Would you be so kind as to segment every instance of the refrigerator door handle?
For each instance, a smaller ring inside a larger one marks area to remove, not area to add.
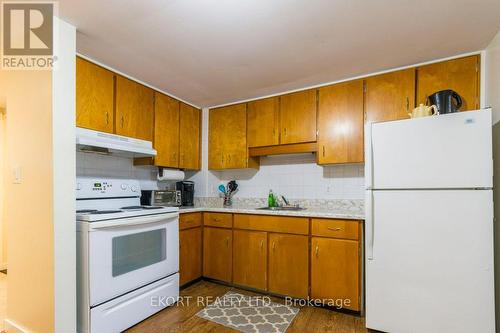
[[[365,228],[366,250],[366,258],[369,260],[373,260],[374,256],[373,254],[374,252],[374,225],[373,202],[373,191],[366,191],[365,196]]]
[[[368,190],[373,188],[373,155],[372,132],[372,124],[368,122],[365,126],[364,135],[364,140],[365,148],[364,146],[365,156],[365,188]]]

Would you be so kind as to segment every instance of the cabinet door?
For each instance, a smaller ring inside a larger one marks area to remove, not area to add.
[[[115,112],[116,122],[116,134],[151,141],[153,140],[154,98],[154,94],[153,90],[136,82],[120,76],[116,76],[116,108]]]
[[[308,295],[308,237],[304,236],[280,234],[268,234],[269,244],[269,291],[279,294],[300,298],[306,298]]]
[[[226,229],[205,227],[203,232],[204,236],[203,247],[203,276],[227,282],[231,282],[232,278],[232,229]]]
[[[246,139],[246,104],[237,104],[234,105],[210,110],[209,117],[209,169],[226,169],[247,168],[248,155]]]
[[[318,158],[318,164],[353,163],[358,163],[364,161],[363,150],[363,80],[356,80],[325,87],[319,90],[319,106],[318,117],[319,132],[318,141],[319,145]]]
[[[180,136],[179,155],[180,153],[179,167],[185,169],[197,170],[200,169],[200,134],[201,114],[200,110],[181,102],[180,107]]]
[[[480,55],[466,57],[428,65],[424,66],[418,68],[417,97],[417,105],[421,103],[425,104],[428,96],[440,90],[451,89],[457,92],[463,98],[463,104],[460,110],[462,111],[478,109],[480,105],[479,96],[479,69]]]
[[[247,116],[248,124],[247,135],[248,147],[257,147],[275,145],[279,145],[279,97],[273,97],[247,103]]]
[[[155,158],[155,165],[166,167],[178,168],[179,164],[179,101],[176,100],[168,96],[155,92],[155,109],[154,146],[157,151],[157,155]]]
[[[233,236],[233,283],[239,285],[263,290],[267,289],[267,232],[247,231],[235,230]]]
[[[280,144],[290,144],[306,142],[312,142],[316,141],[316,118],[317,94],[316,90],[308,90],[281,96],[280,105],[281,137]]]
[[[365,106],[366,122],[376,122],[389,121],[409,118],[408,114],[413,110],[415,97],[415,68],[403,70],[381,75],[370,77],[365,80]]]
[[[360,298],[359,251],[359,245],[358,241],[348,240],[312,237],[311,256],[311,298],[324,300],[326,304],[331,300],[338,300],[342,303],[342,307],[352,310],[360,310]]]
[[[113,102],[114,80],[114,73],[81,58],[77,57],[76,60],[76,126],[104,132],[113,133]]]
[[[180,231],[180,236],[179,240],[180,250],[179,256],[180,256],[179,266],[180,274],[180,285],[187,283],[201,277],[202,273],[202,237],[201,226],[196,228],[188,229]]]

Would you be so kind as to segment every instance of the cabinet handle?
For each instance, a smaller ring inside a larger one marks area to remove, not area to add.
[[[124,125],[124,117],[122,114],[121,119],[121,126],[123,129]]]
[[[318,259],[319,253],[319,246],[316,246],[315,251],[315,255]]]
[[[224,156],[222,153],[221,158],[221,165],[224,165]]]
[[[225,243],[226,243],[226,247],[229,247],[229,238],[226,238]]]
[[[219,222],[222,221],[218,218],[213,218],[213,221],[215,222]]]
[[[284,128],[284,136],[288,135],[287,134],[287,130],[288,129]]]
[[[231,156],[232,155],[228,154],[228,161],[230,164],[231,160]]]
[[[263,246],[264,242],[265,241],[261,240],[260,245],[261,251],[263,248]]]
[[[275,243],[273,240],[272,245],[272,249],[274,253],[275,250]]]
[[[409,97],[406,97],[406,108],[408,112],[409,110]]]
[[[322,149],[322,154],[324,158],[325,156],[325,147],[323,144]]]
[[[341,228],[337,227],[333,228],[335,227],[327,227],[328,230],[335,231],[341,231]]]
[[[106,117],[106,125],[110,124],[109,123],[109,113],[107,112],[105,113]]]

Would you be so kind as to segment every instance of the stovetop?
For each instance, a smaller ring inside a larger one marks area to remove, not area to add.
[[[179,211],[178,207],[150,206],[138,206],[127,206],[116,209],[81,209],[76,211],[76,217],[77,221],[85,221],[90,222],[106,220],[127,218],[161,214],[170,213]]]

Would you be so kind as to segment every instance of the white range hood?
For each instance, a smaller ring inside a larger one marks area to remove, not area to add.
[[[76,130],[76,146],[79,151],[88,152],[134,158],[141,157],[152,157],[157,155],[157,151],[152,146],[152,142],[138,139],[91,130],[77,127]]]

